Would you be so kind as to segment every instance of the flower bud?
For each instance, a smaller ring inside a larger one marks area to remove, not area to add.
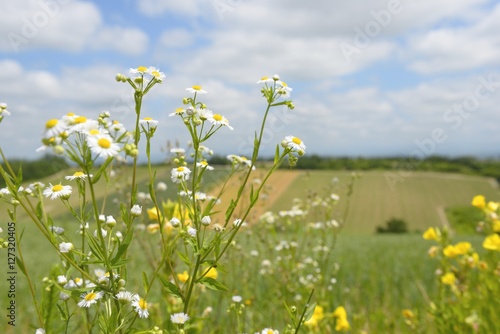
[[[135,206],[134,204],[130,211],[131,215],[135,217],[137,217],[141,215],[142,211],[142,207],[136,204]]]
[[[211,224],[211,220],[210,216],[204,216],[201,220],[201,224],[205,226],[209,226]]]

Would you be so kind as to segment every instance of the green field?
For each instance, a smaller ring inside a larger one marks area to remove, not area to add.
[[[470,204],[472,196],[480,193],[498,201],[500,193],[488,178],[450,174],[416,173],[401,183],[392,192],[382,172],[365,172],[355,183],[345,227],[339,236],[319,230],[304,233],[306,224],[295,224],[283,233],[268,226],[256,225],[242,231],[229,255],[220,268],[220,280],[229,288],[229,292],[201,294],[196,310],[200,315],[207,306],[213,307],[213,315],[206,320],[207,333],[225,333],[227,328],[235,328],[237,322],[226,313],[233,295],[240,295],[249,302],[245,311],[244,321],[249,333],[268,326],[282,330],[289,320],[282,302],[302,307],[311,287],[298,281],[310,274],[319,278],[313,299],[330,313],[338,304],[346,307],[354,334],[364,330],[370,333],[410,333],[401,316],[401,310],[407,308],[422,310],[428,305],[427,295],[436,291],[435,262],[428,260],[427,251],[430,243],[421,239],[421,235],[372,235],[376,227],[394,216],[408,221],[411,230],[422,230],[428,226],[443,224],[443,215],[446,208]],[[300,174],[273,206],[274,211],[289,209],[294,197],[304,198],[318,192],[322,195],[332,192],[340,194],[341,198],[336,215],[340,221],[346,205],[346,185],[350,177],[349,172],[319,171],[309,172],[293,171]],[[48,276],[52,267],[58,260],[57,253],[41,235],[35,226],[22,219],[16,228],[24,231],[21,247],[27,267],[37,287],[38,297],[44,287],[42,278]],[[154,248],[155,243],[147,233],[139,232],[130,250],[134,260],[130,264],[129,289],[141,291],[141,271],[149,269],[144,255],[150,252],[152,258],[159,256]],[[34,307],[29,294],[26,280],[19,271],[17,278],[18,331],[11,331],[6,333],[33,332],[36,321]],[[111,188],[98,187],[100,202],[108,194],[106,213],[114,212],[113,198],[119,199],[126,195],[127,169]],[[75,223],[56,201],[47,201],[55,217],[56,225],[62,226],[70,233],[74,233]],[[300,252],[284,253],[274,247],[284,240],[298,242]],[[161,313],[167,303],[159,288],[150,300],[158,305],[152,312]],[[314,268],[295,269],[298,263],[307,263],[306,258],[318,259],[319,264]],[[314,252],[317,245],[336,246],[323,256]],[[141,191],[146,191],[147,174],[145,169],[140,169]],[[163,166],[158,173],[158,181],[167,181],[170,172]],[[270,273],[261,274],[263,260],[268,260],[273,264]],[[479,250],[481,238],[472,236],[467,238]],[[64,174],[48,178],[45,182],[59,182]],[[6,269],[6,254],[0,258],[0,266]],[[174,193],[174,186],[168,182],[169,190],[163,197]],[[6,281],[1,280],[0,291],[7,291]],[[1,300],[3,309],[8,296],[2,293]],[[5,231],[6,218],[2,212],[2,227]],[[336,185],[330,184],[334,177],[340,178]],[[430,324],[425,333],[432,333],[434,328]],[[215,176],[211,181],[216,185],[218,180]],[[258,256],[251,255],[252,251],[258,252]],[[6,206],[2,204],[0,208],[5,211]]]
[[[363,173],[360,179],[355,181],[353,194],[350,200],[351,204],[344,228],[347,233],[373,233],[378,225],[384,225],[386,221],[392,218],[401,218],[407,222],[410,230],[421,231],[430,226],[444,226],[447,222],[445,210],[452,207],[469,205],[473,196],[481,194],[492,200],[500,200],[500,192],[494,180],[482,177],[456,174],[416,172],[399,183],[392,189],[385,176],[385,172],[377,171]],[[274,203],[272,210],[284,210],[288,209],[293,198],[302,198],[315,192],[320,193],[330,190],[341,195],[340,207],[338,219],[342,219],[346,201],[346,185],[350,178],[351,172],[325,171],[302,172],[281,198]],[[336,176],[339,180],[337,187],[332,184],[332,180]]]

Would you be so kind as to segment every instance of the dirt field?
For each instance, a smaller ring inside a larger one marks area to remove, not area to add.
[[[277,199],[284,193],[300,174],[299,171],[278,170],[269,178],[260,195],[260,199],[248,218],[245,220],[249,223],[255,222],[261,214],[270,209]],[[221,204],[215,207],[220,211],[212,217],[212,221],[216,222],[223,223],[225,212],[232,198],[236,198],[238,188],[241,183],[240,176],[234,176],[228,183],[225,191],[221,197]],[[246,188],[240,202],[233,215],[233,220],[242,216],[244,212],[248,207],[250,190],[250,184]],[[265,176],[264,171],[256,170],[251,176],[249,183],[253,183],[255,189],[260,185],[260,181]],[[220,190],[221,186],[213,190],[210,194],[217,194]]]

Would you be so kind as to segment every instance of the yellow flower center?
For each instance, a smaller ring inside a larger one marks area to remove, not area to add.
[[[91,129],[89,132],[90,135],[95,135],[99,134],[99,130],[97,129]]]
[[[204,160],[199,163],[203,166],[208,166],[208,162],[205,160]]]
[[[160,73],[157,71],[153,71],[151,74],[155,77],[157,78],[160,77]]]
[[[177,170],[178,172],[182,172],[186,169],[183,167],[178,167]]]
[[[218,121],[222,121],[223,118],[222,117],[220,114],[214,114],[213,116],[214,120]]]
[[[150,120],[154,120],[150,117],[145,117],[144,120],[149,121]]]
[[[87,119],[85,116],[80,116],[78,117],[74,120],[75,124],[79,124],[84,123],[88,120]]]
[[[66,114],[68,115],[66,116],[72,116],[76,115],[72,112],[70,112]]]
[[[191,87],[193,88],[192,89],[199,91],[203,88],[199,85],[195,85]]]
[[[97,295],[95,292],[91,292],[87,294],[84,298],[86,301],[90,301],[95,299]]]
[[[274,334],[273,331],[273,330],[268,329],[267,332],[267,334]]]
[[[293,137],[292,140],[292,142],[298,145],[300,145],[302,143],[301,139],[297,138],[298,137]]]
[[[141,298],[138,303],[139,307],[144,310],[147,309],[147,302],[143,299]]]
[[[56,185],[52,187],[52,191],[54,192],[58,192],[63,190],[63,186],[61,185]]]
[[[264,76],[260,79],[263,81],[267,80],[270,78],[266,76]]]
[[[74,279],[74,282],[78,284],[81,283],[82,279],[78,277]]]
[[[281,81],[281,85],[284,87],[288,87],[288,86],[285,82]]]
[[[241,157],[241,160],[244,161],[249,160],[245,157]]]
[[[104,138],[100,138],[97,143],[100,147],[105,149],[109,149],[111,145],[111,143],[108,139]]]
[[[76,172],[72,175],[76,177],[81,177],[85,175],[83,172]]]
[[[183,108],[177,108],[175,112],[178,114],[182,113],[184,110]]]
[[[148,69],[144,66],[139,66],[137,69],[137,71],[142,72],[146,72],[147,70]]]
[[[56,119],[53,119],[49,120],[46,124],[46,128],[49,129],[53,128],[54,127],[58,124],[58,120]]]

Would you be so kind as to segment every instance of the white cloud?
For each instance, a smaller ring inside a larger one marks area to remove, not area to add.
[[[194,0],[188,1],[164,0],[137,0],[137,4],[139,11],[146,15],[151,16],[159,16],[165,13],[173,13],[177,15],[189,16],[190,17],[195,17],[200,15],[204,12],[203,8],[207,8],[211,1]]]
[[[108,50],[115,51],[122,54],[133,55],[140,55],[146,52],[148,48],[148,36],[141,30],[132,28],[112,27],[106,27],[97,31],[96,35],[89,44],[94,48],[98,50]]]
[[[426,32],[409,40],[410,53],[414,56],[414,60],[410,63],[409,67],[417,72],[425,74],[431,74],[441,72],[460,71],[500,64],[500,36],[497,31],[500,31],[500,5],[497,5],[492,12],[471,24],[457,27],[446,27]]]
[[[101,13],[96,5],[90,2],[61,0],[18,0],[16,1],[1,1],[0,8],[2,15],[2,20],[0,20],[0,30],[5,32],[0,39],[0,51],[11,53],[32,49],[49,49],[70,52],[80,52],[90,47],[101,50],[111,50],[121,53],[134,55],[143,53],[147,45],[148,38],[146,34],[138,29],[108,26],[104,24]],[[126,44],[137,43],[137,48],[133,48]]]

